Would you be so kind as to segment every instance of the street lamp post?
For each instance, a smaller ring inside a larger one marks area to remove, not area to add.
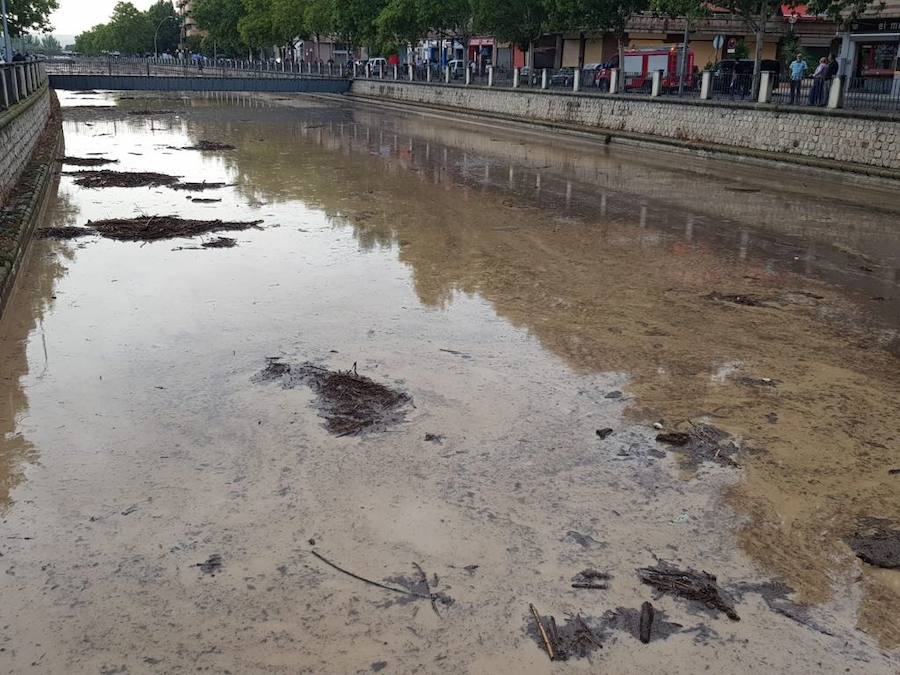
[[[8,22],[6,0],[0,0],[0,8],[2,8],[3,29],[4,39],[4,48],[5,60],[7,63],[11,62],[12,54]]]
[[[159,56],[158,51],[158,33],[162,25],[167,21],[172,20],[177,22],[179,20],[175,17],[167,16],[160,21],[156,28],[154,36],[154,52],[157,60]],[[5,0],[0,0],[1,1],[5,3]]]

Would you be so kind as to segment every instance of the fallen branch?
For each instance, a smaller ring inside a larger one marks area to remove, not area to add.
[[[370,585],[394,592],[432,601],[436,600],[438,596],[432,593],[426,594],[419,593],[406,589],[391,586],[360,576],[341,567],[329,560],[314,550],[310,552],[317,558],[329,566],[346,575]]]
[[[544,626],[540,615],[533,604],[529,604],[530,610],[536,622],[537,627],[543,641],[549,657],[551,661],[556,660],[556,651]]]

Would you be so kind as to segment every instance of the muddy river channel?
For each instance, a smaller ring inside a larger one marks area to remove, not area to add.
[[[36,241],[0,324],[0,579],[0,673],[100,673],[898,673],[900,663],[900,191],[888,182],[679,154],[431,112],[416,113],[344,99],[230,94],[198,96],[61,92],[67,160],[45,226]],[[163,174],[137,188],[104,171]]]

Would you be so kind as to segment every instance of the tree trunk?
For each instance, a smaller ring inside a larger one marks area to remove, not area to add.
[[[679,76],[679,90],[678,88],[679,97],[683,95],[688,59],[689,25],[686,19],[682,49],[682,58]]]
[[[586,36],[584,32],[581,32],[579,38],[578,70],[583,70],[585,64],[586,40]]]
[[[764,41],[765,30],[768,17],[767,13],[763,12],[760,16],[756,32],[756,40],[754,58],[754,66],[752,88],[751,99],[754,101],[758,100],[761,77],[761,64]]]
[[[625,36],[622,35],[617,36],[618,56],[618,65],[619,75],[617,85],[617,91],[612,93],[625,92],[625,72],[624,68],[625,52]]]

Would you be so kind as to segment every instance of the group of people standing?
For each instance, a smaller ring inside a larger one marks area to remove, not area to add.
[[[821,58],[813,74],[813,84],[809,93],[809,106],[822,106],[826,105],[832,81],[838,75],[839,66],[833,55]],[[802,98],[801,91],[803,79],[808,71],[809,67],[802,53],[798,53],[795,60],[790,65],[790,104],[799,103]]]

